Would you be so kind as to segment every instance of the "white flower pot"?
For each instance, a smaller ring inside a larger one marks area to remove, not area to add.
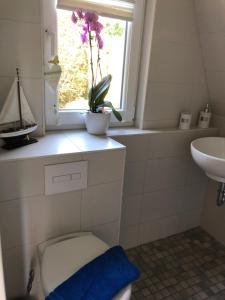
[[[97,135],[101,135],[106,134],[107,130],[108,130],[110,121],[111,114],[112,113],[107,111],[103,113],[94,113],[90,111],[88,111],[85,115],[85,122],[88,133]]]

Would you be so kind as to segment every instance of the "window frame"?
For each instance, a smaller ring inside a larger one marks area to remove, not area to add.
[[[123,94],[122,109],[119,110],[123,118],[122,122],[117,121],[113,114],[111,118],[110,127],[119,126],[130,126],[134,124],[134,120],[138,85],[140,60],[141,54],[141,45],[144,20],[145,6],[145,0],[137,0],[138,5],[135,5],[134,16],[133,22],[128,22],[126,48],[124,70]],[[51,89],[45,79],[45,107],[46,129],[49,130],[66,129],[85,128],[83,115],[85,114],[86,110],[57,110],[57,92]],[[56,4],[56,0],[42,0],[43,20],[42,19],[43,29],[43,48],[44,66],[46,66],[50,55],[56,54],[57,50],[57,27]],[[54,10],[48,14],[50,10]]]

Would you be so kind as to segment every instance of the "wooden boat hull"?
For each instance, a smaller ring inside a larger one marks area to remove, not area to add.
[[[37,141],[36,139],[29,136],[29,134],[37,129],[38,125],[34,125],[34,126],[26,128],[27,129],[21,129],[17,131],[12,132],[0,133],[0,138],[4,140],[5,143],[2,148],[9,150],[21,147],[34,143],[38,142]]]
[[[7,138],[12,138],[24,135],[26,135],[36,130],[38,126],[39,125],[34,125],[34,126],[26,128],[27,129],[19,129],[18,131],[6,132],[1,132],[0,134],[0,138],[4,139]]]

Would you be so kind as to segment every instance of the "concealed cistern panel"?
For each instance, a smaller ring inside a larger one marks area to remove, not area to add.
[[[83,189],[87,188],[87,175],[88,161],[80,161],[82,162],[62,163],[64,164],[49,165],[45,166],[45,195],[57,194],[77,190]]]

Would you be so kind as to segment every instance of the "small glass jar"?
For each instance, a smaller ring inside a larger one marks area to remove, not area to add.
[[[186,130],[190,129],[191,125],[191,121],[192,117],[191,113],[187,112],[182,112],[180,118],[179,129],[184,130]]]

